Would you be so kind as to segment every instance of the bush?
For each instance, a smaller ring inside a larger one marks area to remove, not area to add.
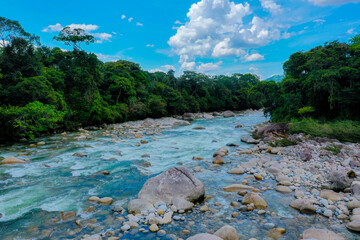
[[[49,105],[45,105],[40,102],[36,101],[26,105],[25,107],[14,107],[0,108],[0,115],[1,135],[11,139],[5,139],[8,140],[23,138],[23,137],[32,139],[43,134],[52,132],[58,128],[60,128],[63,122],[66,112],[56,110],[55,106]]]
[[[276,140],[274,141],[269,143],[269,146],[274,147],[285,147],[297,145],[297,141],[292,141],[286,138],[282,138],[284,139]]]

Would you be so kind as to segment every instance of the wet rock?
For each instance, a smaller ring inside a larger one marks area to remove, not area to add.
[[[195,118],[194,114],[190,113],[184,113],[182,117],[183,120],[188,121],[193,121]]]
[[[325,240],[346,240],[343,237],[329,230],[325,229],[310,228],[310,229],[305,230],[302,235],[302,239],[308,239]]]
[[[100,198],[96,196],[92,196],[87,200],[97,202],[101,199]]]
[[[239,167],[232,169],[229,171],[228,172],[229,174],[233,174],[238,175],[244,174],[244,169],[242,167]]]
[[[143,158],[150,158],[150,155],[148,154],[144,154],[140,156]]]
[[[254,204],[255,208],[260,209],[266,209],[267,207],[267,205],[264,199],[260,197],[257,193],[251,192],[244,196],[243,201],[242,199],[242,204],[246,205],[250,204]]]
[[[340,193],[337,193],[331,190],[322,190],[319,195],[322,198],[333,201],[337,201],[342,198],[344,197],[344,195]]]
[[[218,156],[215,157],[212,162],[214,164],[224,164],[225,163],[222,157],[218,155]]]
[[[351,179],[347,176],[346,172],[342,171],[333,171],[331,172],[330,172],[329,176],[328,176],[331,183],[331,184],[330,188],[336,191],[345,191],[343,190],[351,186]]]
[[[224,240],[239,240],[239,237],[237,232],[235,228],[231,226],[227,225],[221,228],[213,234],[219,237]]]
[[[276,187],[276,191],[283,193],[291,193],[292,191],[289,187],[281,185],[279,185]]]
[[[170,204],[174,197],[182,198],[190,202],[200,201],[204,198],[205,192],[204,186],[201,181],[194,176],[189,170],[183,167],[175,167],[168,170],[155,177],[151,178],[146,181],[138,195],[139,198],[147,200],[153,203],[160,202],[164,202]]]
[[[4,159],[0,162],[0,165],[5,164],[23,164],[27,163],[26,161],[13,157],[8,157]]]
[[[39,142],[38,141],[37,145],[43,145],[47,144],[43,141]]]
[[[232,147],[238,147],[239,145],[235,143],[228,143],[227,146]]]
[[[124,224],[121,228],[121,231],[125,232],[131,229],[131,228],[127,223],[125,226]]]
[[[244,127],[240,124],[239,124],[234,127],[236,128],[240,128]]]
[[[81,239],[84,240],[102,240],[102,237],[100,235],[96,234],[95,235],[87,236]]]
[[[204,206],[201,206],[199,210],[202,212],[204,212],[209,211],[209,207],[206,205],[202,205]]]
[[[195,130],[203,130],[207,128],[201,126],[197,126],[197,127],[192,128]]]
[[[83,157],[87,157],[87,155],[81,152],[77,152],[72,155],[73,156],[82,158]]]
[[[349,211],[350,210],[357,208],[360,208],[360,201],[356,199],[353,199],[353,200],[349,202],[347,208],[348,206]]]
[[[140,143],[143,144],[147,144],[149,142],[146,140],[141,140]]]
[[[197,234],[191,237],[187,238],[187,240],[223,240],[223,239],[215,235],[214,235],[207,233],[199,233],[201,234]]]
[[[346,227],[350,230],[360,232],[360,219],[358,220],[352,221],[346,224]]]
[[[172,222],[173,211],[172,213],[171,211],[166,213],[165,214],[163,218],[163,222],[164,224],[168,224]]]
[[[111,197],[103,197],[105,198],[100,198],[98,201],[99,204],[110,205],[112,204],[113,200]]]
[[[65,211],[60,213],[60,218],[64,221],[70,220],[74,220],[76,216],[76,212],[72,211]]]
[[[244,190],[254,190],[256,189],[252,187],[247,185],[241,184],[234,184],[224,187],[223,188],[224,191],[231,192],[238,192]]]
[[[204,160],[204,158],[200,157],[193,156],[193,158],[191,159],[196,160]]]
[[[128,205],[128,212],[131,213],[136,214],[141,213],[142,210],[149,210],[155,207],[148,201],[144,199],[134,199],[130,201]]]
[[[173,205],[179,210],[188,210],[192,209],[194,205],[193,203],[186,200],[182,198],[174,197],[172,201]]]
[[[104,175],[110,175],[110,172],[106,171],[100,171],[98,172],[97,172],[91,175],[99,176]]]
[[[252,138],[253,137],[247,136],[243,136],[241,139],[241,141],[249,144],[257,144],[261,141],[260,140]]]
[[[236,116],[235,113],[234,113],[231,111],[226,111],[222,113],[223,117],[226,118],[235,117]]]
[[[204,113],[203,116],[205,119],[210,120],[214,118],[214,116],[206,113]]]
[[[203,168],[199,166],[197,166],[194,168],[194,172],[200,172]]]
[[[312,214],[316,212],[316,210],[315,206],[314,206],[312,201],[305,199],[297,199],[293,201],[290,204],[291,207],[298,210],[302,213],[308,214]]]

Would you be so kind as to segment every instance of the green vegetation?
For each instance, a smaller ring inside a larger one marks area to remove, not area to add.
[[[325,149],[325,150],[333,152],[335,155],[339,154],[341,151],[342,147],[343,146],[339,145],[332,144],[330,145],[323,149]]]
[[[356,142],[360,142],[360,122],[353,121],[349,120],[337,121],[325,122],[321,122],[317,120],[311,119],[304,119],[300,120],[294,120],[290,125],[290,129],[291,133],[301,133],[301,132],[312,135],[312,136],[325,137],[337,139],[341,141]]]
[[[234,74],[230,76],[210,76],[186,70],[180,77],[174,77],[174,71],[150,73],[141,69],[138,64],[122,60],[104,63],[99,60],[95,54],[83,51],[80,45],[95,42],[94,37],[86,34],[82,29],[76,29],[64,28],[54,40],[63,42],[68,45],[73,47],[73,51],[63,51],[59,48],[50,48],[39,45],[39,38],[26,32],[18,22],[0,17],[0,33],[2,45],[0,47],[0,141],[13,141],[23,137],[32,138],[57,131],[72,130],[80,126],[99,125],[105,123],[114,123],[129,120],[143,119],[147,117],[156,117],[169,116],[186,112],[203,112],[227,110],[242,110],[250,108],[258,109],[263,107],[267,104],[272,104],[271,100],[279,89],[278,85],[274,82],[259,81],[257,75],[247,74]]]

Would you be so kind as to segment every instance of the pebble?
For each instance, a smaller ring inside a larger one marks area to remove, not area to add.
[[[151,224],[149,228],[151,232],[155,232],[159,231],[159,227],[155,224]]]

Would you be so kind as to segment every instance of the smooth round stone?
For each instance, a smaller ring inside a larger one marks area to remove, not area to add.
[[[131,226],[130,228],[130,225],[126,224],[120,228],[122,229],[121,230],[125,232],[126,231],[130,230]]]
[[[333,212],[329,209],[328,209],[324,211],[323,215],[329,218],[333,215]]]
[[[173,219],[177,221],[181,220],[181,217],[179,216],[174,216]]]
[[[271,229],[275,227],[275,224],[273,223],[265,223],[264,226],[266,229]]]
[[[259,215],[263,215],[267,212],[264,210],[259,210],[258,213]]]
[[[151,232],[155,232],[159,231],[159,227],[155,224],[151,224],[149,228]]]

